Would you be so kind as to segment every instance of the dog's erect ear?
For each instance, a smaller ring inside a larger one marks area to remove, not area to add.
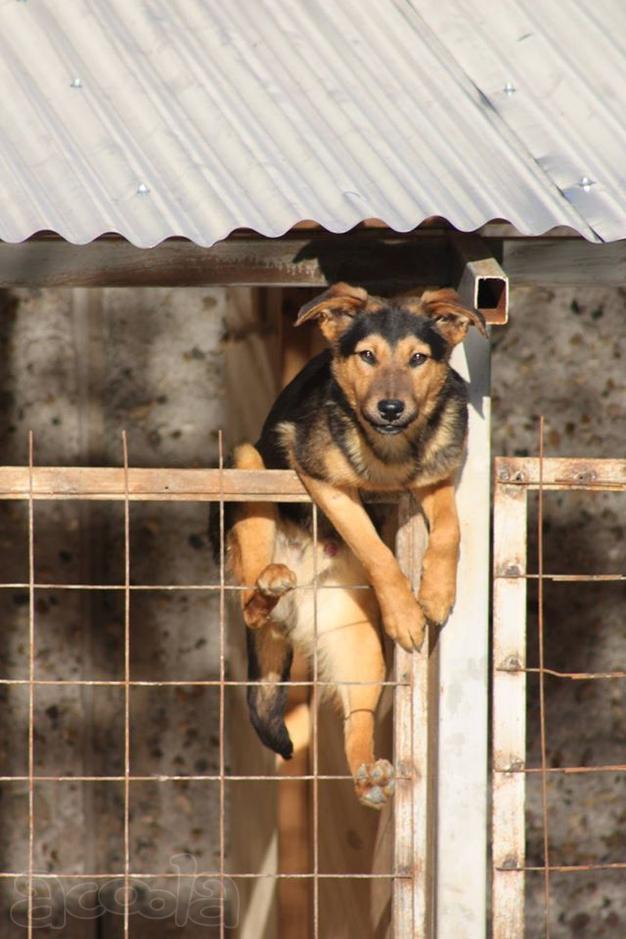
[[[299,326],[306,321],[316,318],[320,319],[320,328],[327,340],[331,342],[337,340],[348,327],[354,316],[364,309],[368,301],[368,294],[365,289],[338,282],[330,287],[323,293],[306,303],[300,310],[295,325]]]
[[[423,293],[421,297],[421,313],[433,319],[436,329],[450,345],[456,345],[464,339],[470,325],[474,325],[483,336],[487,336],[486,324],[483,315],[477,310],[467,308],[461,304],[459,297],[455,290],[446,288],[438,290],[430,290]]]

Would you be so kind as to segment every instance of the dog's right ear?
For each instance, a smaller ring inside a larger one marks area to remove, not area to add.
[[[352,286],[346,283],[338,282],[327,289],[324,293],[314,298],[301,307],[295,325],[299,326],[306,321],[316,318],[320,319],[320,328],[326,339],[330,342],[337,341],[346,330],[355,316],[364,309],[368,301],[368,294],[365,289]]]

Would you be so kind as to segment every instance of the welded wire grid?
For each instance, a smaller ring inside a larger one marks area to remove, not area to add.
[[[225,503],[230,500],[245,501],[244,492],[258,501],[312,501],[291,482],[284,492],[279,485],[255,494],[247,477],[245,486],[226,485],[238,473],[224,468],[223,435],[219,434],[219,471],[206,471],[207,485],[198,489],[196,475],[187,492],[179,478],[194,471],[172,470],[175,484],[163,483],[161,490],[142,489],[134,483],[137,471],[130,468],[126,432],[122,433],[122,461],[121,489],[111,479],[116,470],[84,468],[85,482],[80,468],[35,467],[32,432],[28,440],[28,468],[0,467],[0,499],[26,500],[28,508],[28,582],[0,583],[0,589],[28,589],[28,678],[0,677],[0,686],[26,686],[28,690],[28,775],[0,775],[0,783],[23,782],[28,784],[28,829],[27,910],[29,939],[33,936],[33,906],[37,880],[56,879],[123,882],[123,894],[115,893],[123,909],[123,937],[131,935],[130,909],[133,877],[144,880],[199,878],[216,879],[220,884],[219,935],[223,939],[228,919],[226,880],[301,879],[312,881],[313,899],[312,939],[320,939],[319,880],[389,880],[411,897],[414,882],[412,849],[413,825],[397,827],[393,869],[388,872],[320,872],[319,847],[319,781],[351,780],[347,773],[320,774],[318,713],[321,692],[326,686],[371,684],[375,682],[319,680],[318,645],[318,591],[338,588],[318,583],[317,556],[314,551],[314,583],[294,588],[313,590],[315,647],[311,679],[277,683],[312,689],[312,772],[288,778],[312,784],[312,833],[313,847],[312,870],[304,873],[226,872],[225,781],[264,782],[283,778],[278,774],[227,774],[225,756],[225,689],[263,683],[227,678],[226,593],[245,590],[246,586],[227,583],[225,552]],[[193,680],[138,680],[131,678],[131,594],[135,591],[182,591],[219,591],[219,679]],[[123,775],[35,774],[35,689],[45,686],[99,686],[123,688],[124,734]],[[177,870],[133,871],[130,799],[133,782],[156,782],[199,781],[219,783],[219,869],[189,872]],[[43,589],[75,591],[118,591],[123,595],[124,651],[123,679],[42,679],[36,677],[36,591]],[[37,830],[34,787],[39,783],[123,783],[123,869],[104,871],[36,871],[34,865]],[[131,698],[134,687],[164,687],[215,687],[219,689],[219,773],[138,775],[131,772]],[[36,531],[33,504],[38,500],[90,499],[123,501],[123,584],[46,583],[35,580]],[[160,501],[214,501],[219,503],[219,582],[215,584],[132,584],[130,501]],[[402,732],[396,720],[393,751],[402,756],[398,781],[410,795],[414,781],[412,720],[408,739],[397,739]],[[395,670],[395,678],[374,683],[394,690],[405,711],[412,698],[413,673],[405,666]],[[395,924],[395,936],[414,936],[414,913],[404,903],[405,922]],[[318,544],[318,515],[315,503],[311,503],[314,543]],[[403,819],[413,819],[412,798],[403,800]],[[0,879],[22,879],[24,871],[0,871]],[[158,477],[168,479],[169,471],[161,470]],[[94,471],[102,484],[94,488]],[[368,583],[350,588],[370,590]],[[402,661],[412,658],[401,652]],[[262,473],[250,475],[258,480]]]
[[[572,672],[548,667],[545,662],[544,589],[545,582],[566,583],[626,581],[626,574],[565,574],[544,571],[544,494],[548,491],[626,491],[626,461],[549,458],[544,457],[544,420],[540,418],[538,458],[497,458],[495,469],[494,556],[493,719],[493,939],[521,939],[524,935],[525,873],[535,872],[543,875],[544,937],[550,939],[551,875],[555,873],[573,874],[595,871],[626,870],[626,861],[563,865],[551,863],[550,843],[549,780],[556,774],[597,774],[626,771],[626,764],[547,766],[545,676],[572,681],[626,678],[626,671]],[[543,864],[525,864],[525,777],[540,775],[541,788]],[[540,766],[527,766],[525,738],[526,677],[530,673],[538,676],[539,694]],[[537,581],[537,668],[526,665],[526,582]],[[527,492],[537,491],[537,573],[526,571]]]

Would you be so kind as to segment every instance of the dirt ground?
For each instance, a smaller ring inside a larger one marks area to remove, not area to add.
[[[216,464],[218,430],[224,419],[223,351],[227,340],[225,290],[21,290],[0,296],[0,463],[23,464],[27,458],[27,429],[34,430],[36,463],[121,465],[121,428],[127,428],[132,466],[199,466]],[[493,453],[536,454],[538,415],[546,416],[546,455],[623,457],[626,422],[625,295],[621,290],[514,289],[510,326],[493,331]],[[119,679],[123,677],[123,596],[117,588],[122,580],[123,515],[119,504],[37,503],[35,517],[36,577],[48,586],[36,592],[36,673],[39,678]],[[123,771],[123,696],[121,688],[46,686],[36,692],[35,766],[41,775],[120,775]],[[38,870],[119,870],[123,860],[122,784],[71,781],[39,783],[35,796],[37,846],[35,860]],[[191,589],[133,593],[132,677],[144,680],[216,677],[219,665],[215,596]],[[217,771],[217,699],[212,689],[146,688],[134,692],[131,713],[133,773],[187,776]],[[626,667],[626,583],[594,585],[558,584],[545,587],[546,664],[560,670],[595,671]],[[626,772],[550,776],[549,797],[550,861],[557,864],[626,862]],[[177,852],[205,867],[216,866],[218,801],[205,785],[184,779],[167,783],[137,783],[133,788],[131,850],[136,870],[160,869]],[[546,685],[548,756],[550,766],[622,764],[626,734],[626,702],[622,680],[570,682],[551,678]],[[199,585],[218,582],[206,537],[206,513],[203,506],[147,504],[131,508],[132,583]],[[545,508],[546,572],[624,572],[624,495],[547,495]],[[553,939],[626,936],[626,870],[553,875],[550,908]],[[3,630],[0,664],[2,676],[22,679],[28,676],[28,546],[25,509],[20,503],[0,504],[0,548],[5,566],[1,580],[16,586],[0,589]],[[0,759],[7,775],[27,772],[27,689],[17,685],[0,687]],[[24,782],[0,784],[1,869],[18,871],[26,866],[28,794]],[[528,860],[543,863],[541,796],[536,777],[529,778]],[[528,938],[544,936],[541,875],[528,876]],[[539,766],[537,689],[530,680],[529,764]],[[60,934],[76,939],[93,939],[92,923],[72,919]],[[536,660],[536,598],[530,591],[529,658]],[[96,596],[53,586],[60,583],[109,586]],[[119,934],[119,916],[112,915],[101,925],[105,938]],[[7,917],[0,926],[1,939],[24,935]],[[534,506],[530,506],[530,551],[536,551]],[[0,905],[8,911],[7,884]]]

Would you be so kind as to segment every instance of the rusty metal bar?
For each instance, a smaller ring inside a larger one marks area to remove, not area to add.
[[[574,672],[570,673],[547,668],[543,668],[544,675],[561,679],[580,680],[615,679],[619,679],[626,678],[626,671],[602,672],[592,672],[588,673],[580,672]],[[527,674],[538,674],[540,670],[536,668],[529,667],[524,669],[519,669],[507,668],[501,667],[498,671],[517,671],[522,670]]]
[[[186,879],[209,878],[220,880],[220,870],[208,870],[193,872],[131,872],[130,876],[138,880],[159,878],[178,879]],[[113,872],[83,872],[79,873],[65,872],[37,872],[36,877],[40,879],[99,879],[124,878],[124,871]],[[350,873],[344,874],[319,872],[317,876],[321,880],[393,880],[406,879],[401,875],[394,873]],[[226,877],[233,880],[242,879],[267,879],[271,880],[288,879],[306,879],[313,880],[315,876],[314,872],[289,874],[279,873],[240,872],[242,873],[228,873]],[[0,878],[22,878],[24,872],[9,871],[11,872],[0,872]]]
[[[127,683],[131,687],[196,686],[219,687],[222,683],[219,679],[211,680],[182,679],[180,680],[131,680]],[[93,680],[79,679],[36,679],[31,683],[36,686],[41,685],[59,686],[68,685],[75,686],[88,685],[111,686],[126,686],[125,680],[113,680],[97,679]],[[367,680],[362,681],[352,680],[328,681],[321,680],[317,682],[318,687],[363,686],[374,684],[381,687],[400,687],[410,683],[383,680],[379,681]],[[243,680],[224,680],[223,685],[236,687],[263,686],[267,684],[262,681]],[[313,680],[290,680],[284,681],[277,681],[273,684],[291,687],[313,687]],[[0,679],[0,685],[31,685],[30,679]]]
[[[316,503],[312,503],[313,557],[313,622],[314,634],[313,657],[313,687],[311,696],[313,784],[313,939],[319,939],[319,830],[319,696],[318,673],[319,668],[318,629],[318,589],[319,585],[318,568],[318,512]]]
[[[123,926],[125,939],[129,938],[130,865],[130,589],[130,515],[128,479],[129,474],[127,433],[123,430],[122,435],[124,482],[124,576],[125,580],[124,599],[124,892],[123,909],[124,919]]]
[[[517,766],[509,768],[502,768],[496,767],[493,772],[504,773],[523,773],[527,774],[544,773],[572,775],[579,774],[588,774],[610,772],[626,772],[626,764],[598,764],[600,765],[553,767],[533,767]]]
[[[274,781],[278,782],[311,781],[316,778],[321,781],[353,781],[353,777],[348,774],[321,774],[316,775],[310,774],[297,775],[286,777],[282,775],[260,774],[233,775],[225,773],[224,780],[229,782],[238,781]],[[171,775],[159,773],[152,775],[129,775],[129,782],[202,781],[220,782],[220,774],[205,774]],[[93,776],[79,775],[61,775],[57,776],[41,775],[35,775],[32,783],[49,782],[122,782],[126,779],[126,775]],[[0,776],[0,782],[28,781],[30,776]],[[395,777],[401,780],[414,780],[414,774],[408,775],[400,773]]]
[[[538,549],[538,639],[539,685],[540,735],[543,832],[544,864],[544,923],[546,939],[550,939],[550,919],[549,914],[550,892],[548,798],[546,767],[547,763],[544,663],[544,626],[543,593],[543,487],[544,465],[544,419],[541,415],[539,423],[539,476],[538,499],[537,539]]]
[[[29,430],[28,439],[28,565],[29,573],[29,689],[28,712],[28,896],[27,921],[28,939],[32,939],[33,929],[33,875],[35,826],[34,815],[34,706],[35,652],[35,597],[34,582],[35,572],[34,549],[33,459],[33,433]]]
[[[589,872],[603,870],[626,870],[626,862],[600,862],[598,863],[583,865],[551,865],[548,869],[551,872],[568,873],[574,873]],[[502,873],[520,872],[543,872],[547,869],[543,865],[537,865],[517,869],[513,868],[501,868]]]
[[[220,545],[219,566],[220,591],[219,596],[219,667],[220,671],[219,684],[219,809],[220,813],[219,828],[220,883],[220,939],[224,939],[225,920],[226,918],[224,880],[225,866],[225,678],[225,525],[224,498],[224,466],[223,435],[220,428],[218,436],[219,462],[219,541]]]

